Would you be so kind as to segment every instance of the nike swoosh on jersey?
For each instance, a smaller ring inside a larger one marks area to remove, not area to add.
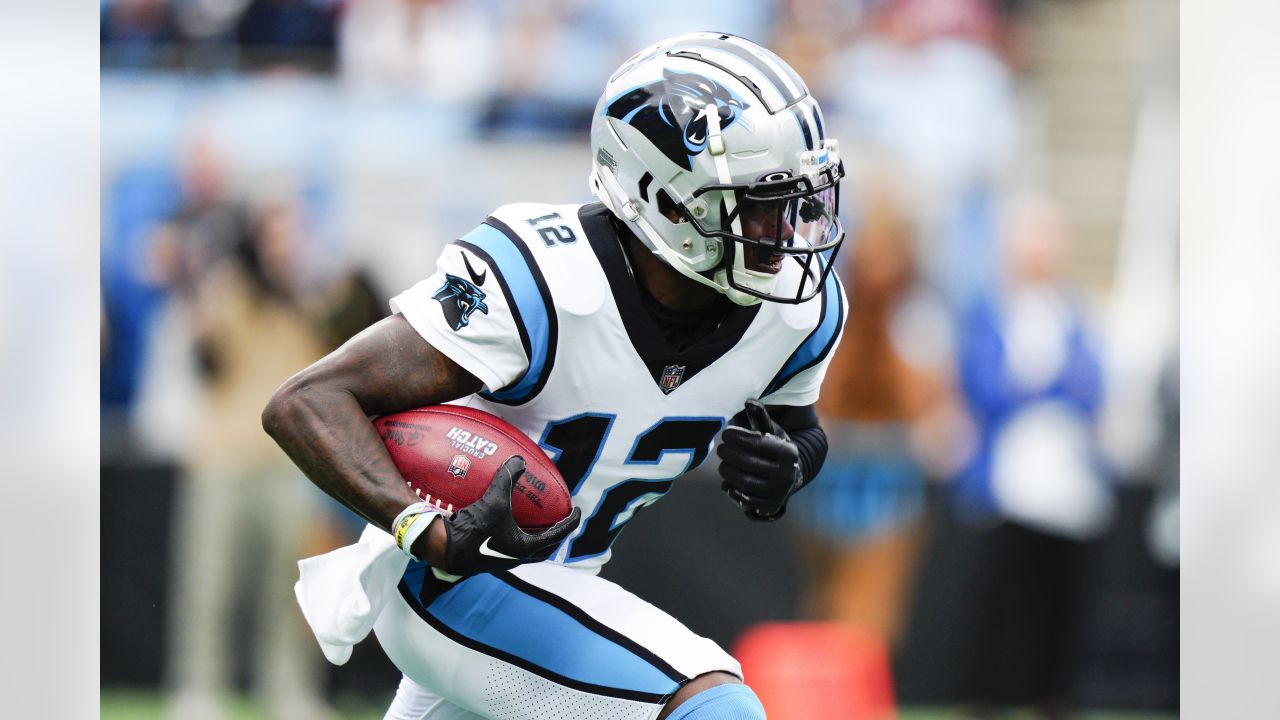
[[[477,273],[471,265],[468,257],[466,253],[462,253],[464,264],[473,283],[477,286],[482,286],[487,278],[487,270]]]
[[[500,559],[515,560],[519,559],[494,550],[490,545],[490,541],[492,540],[492,535],[479,546],[479,552],[484,555]]]

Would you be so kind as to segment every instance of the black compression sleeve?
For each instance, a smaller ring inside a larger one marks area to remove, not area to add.
[[[828,440],[822,428],[816,425],[811,427],[789,432],[790,438],[796,445],[799,451],[802,475],[801,487],[805,486],[817,475],[823,464],[828,451]]]
[[[819,421],[817,413],[813,405],[801,406],[771,405],[765,407],[769,411],[770,418],[790,434],[800,430],[819,426]],[[734,419],[745,418],[745,414],[741,413]]]

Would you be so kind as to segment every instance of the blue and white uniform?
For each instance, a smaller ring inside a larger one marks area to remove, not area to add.
[[[434,693],[428,717],[563,718],[653,718],[684,681],[713,670],[741,674],[737,662],[713,643],[596,573],[609,558],[612,541],[638,511],[661,498],[676,478],[703,462],[723,425],[752,397],[772,406],[813,404],[845,318],[845,297],[834,272],[819,296],[800,304],[765,303],[730,308],[716,329],[681,349],[674,347],[647,313],[610,214],[602,205],[514,204],[499,209],[480,226],[443,250],[435,274],[394,298],[392,304],[429,343],[485,383],[484,391],[457,402],[499,415],[537,441],[556,462],[582,512],[582,523],[548,561],[450,583],[438,579],[425,565],[412,561],[374,628],[389,656],[422,693]],[[798,263],[787,262],[778,280],[779,288],[795,287],[803,273]]]

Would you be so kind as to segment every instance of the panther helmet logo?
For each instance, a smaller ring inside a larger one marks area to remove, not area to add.
[[[727,88],[704,76],[663,68],[663,79],[628,91],[610,101],[603,114],[623,121],[635,127],[674,163],[687,171],[692,170],[694,158],[705,150],[708,144],[707,112],[714,111],[718,113],[721,129],[726,128],[738,121],[741,114],[749,105]]]
[[[484,314],[488,314],[488,308],[484,301],[486,294],[470,281],[450,274],[445,274],[446,283],[431,296],[441,303],[445,318],[453,330],[457,331],[468,325],[470,316],[477,310]]]

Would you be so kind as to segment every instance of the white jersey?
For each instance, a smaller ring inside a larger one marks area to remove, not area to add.
[[[646,311],[616,231],[603,205],[552,205],[526,203],[503,206],[477,228],[443,250],[435,274],[394,298],[391,305],[432,345],[482,381],[486,390],[458,402],[499,415],[537,441],[559,467],[584,520],[556,552],[553,561],[593,571],[608,561],[612,541],[636,512],[662,497],[680,475],[704,462],[718,433],[750,397],[770,405],[807,405],[813,403],[844,323],[846,301],[835,272],[817,297],[797,305],[764,302],[751,307],[733,307],[714,331],[677,351]],[[793,292],[803,273],[798,263],[786,263],[778,282],[779,293]]]

